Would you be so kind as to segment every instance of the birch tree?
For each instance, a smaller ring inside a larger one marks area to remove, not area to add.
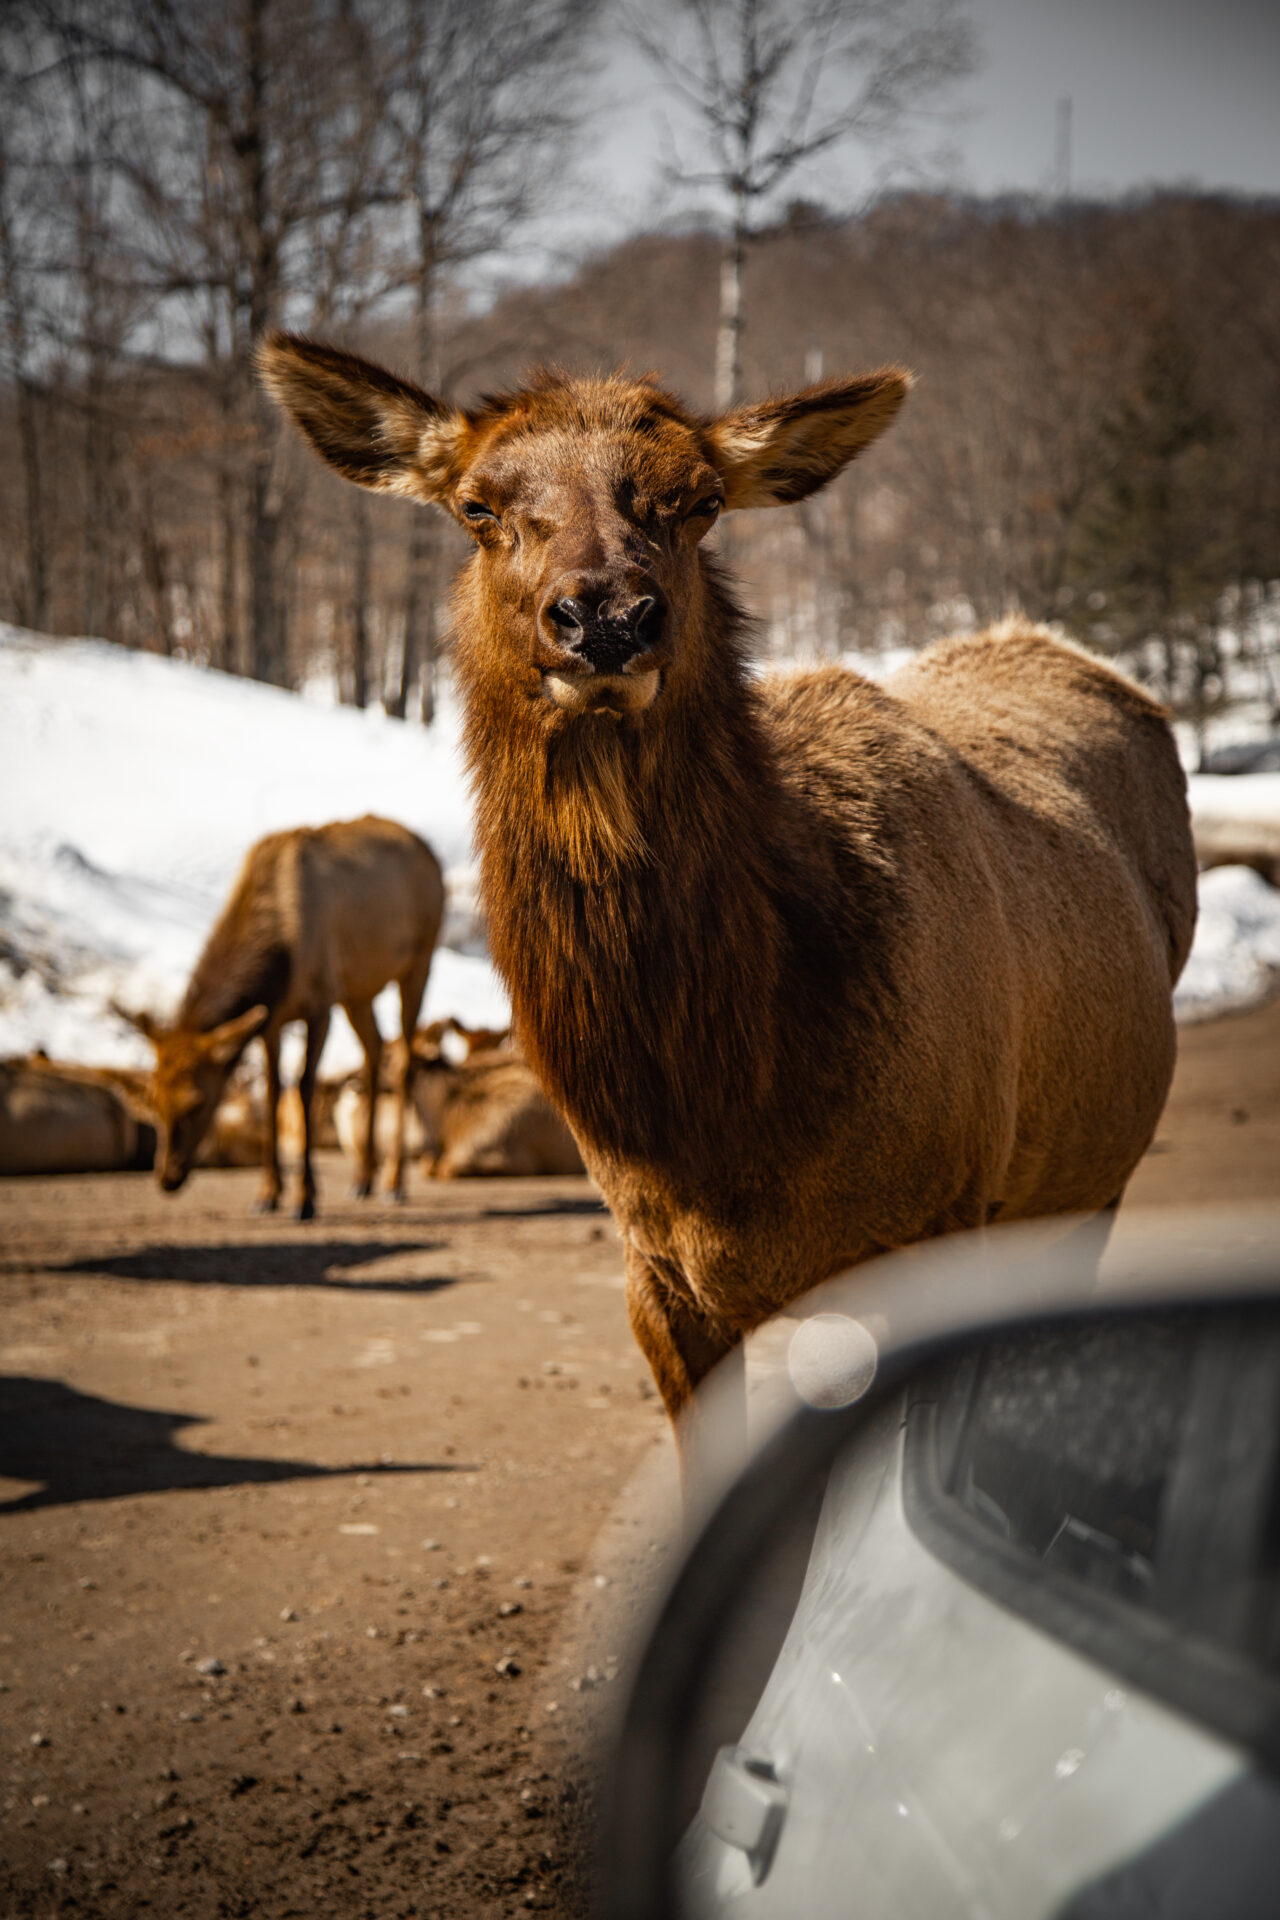
[[[945,88],[974,66],[973,36],[951,0],[664,0],[664,4],[628,7],[628,32],[686,113],[697,157],[671,163],[668,177],[681,186],[713,190],[725,207],[727,230],[721,264],[714,384],[715,405],[722,410],[740,398],[745,259],[751,239],[804,167],[856,141],[884,158],[899,155]]]

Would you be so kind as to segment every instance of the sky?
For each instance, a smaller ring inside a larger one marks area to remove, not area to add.
[[[944,132],[952,156],[942,175],[950,185],[987,194],[1007,189],[1048,190],[1054,179],[1058,100],[1070,97],[1071,189],[1080,194],[1114,194],[1153,185],[1184,185],[1280,194],[1280,0],[969,0],[965,9],[979,37],[978,72],[951,92],[955,116]],[[590,142],[589,187],[574,225],[603,239],[623,228],[649,225],[684,208],[657,182],[663,123],[672,124],[661,90],[635,49],[613,42],[601,77],[608,104],[585,139]],[[855,149],[796,180],[795,191],[834,206],[858,204],[871,177],[870,161]]]

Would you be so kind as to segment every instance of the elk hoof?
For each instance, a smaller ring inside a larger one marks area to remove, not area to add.
[[[273,1194],[265,1194],[260,1196],[254,1201],[252,1211],[256,1214],[262,1215],[275,1213],[279,1208],[279,1195]]]
[[[300,1201],[297,1208],[295,1218],[300,1222],[311,1221],[316,1215],[316,1206],[314,1196],[306,1195]]]
[[[372,1190],[372,1183],[367,1180],[362,1180],[353,1184],[351,1191],[351,1199],[362,1200],[369,1198]]]

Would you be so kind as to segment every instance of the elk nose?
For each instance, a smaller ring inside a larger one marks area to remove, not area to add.
[[[599,673],[620,673],[632,659],[654,646],[660,637],[665,617],[665,606],[656,594],[646,594],[620,604],[610,601],[607,590],[596,594],[581,586],[574,592],[551,599],[544,612],[557,642]]]

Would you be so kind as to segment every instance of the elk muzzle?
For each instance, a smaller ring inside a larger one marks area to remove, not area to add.
[[[637,712],[650,705],[660,688],[662,659],[658,650],[667,630],[668,610],[665,596],[655,583],[644,581],[621,588],[613,583],[588,581],[579,576],[559,580],[544,598],[538,613],[538,651],[545,696],[558,706],[582,711]]]

